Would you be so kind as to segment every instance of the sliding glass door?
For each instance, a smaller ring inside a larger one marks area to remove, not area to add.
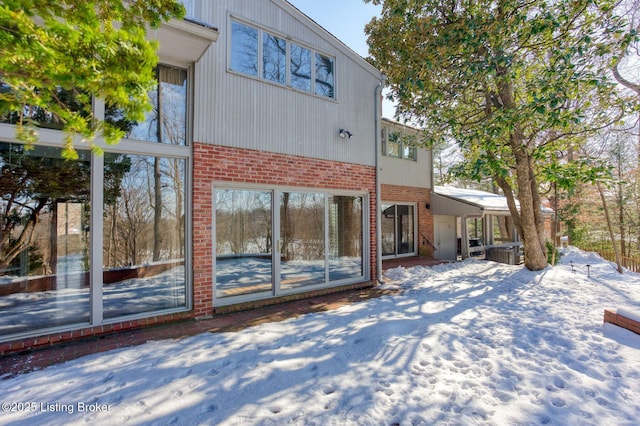
[[[381,225],[382,241],[382,257],[395,257],[405,255],[416,255],[415,235],[416,227],[415,204],[383,203],[382,206]]]
[[[216,304],[222,305],[304,291],[309,289],[361,281],[365,278],[365,236],[364,215],[365,195],[341,195],[320,191],[291,191],[267,189],[215,188],[215,237],[216,245],[215,290]]]

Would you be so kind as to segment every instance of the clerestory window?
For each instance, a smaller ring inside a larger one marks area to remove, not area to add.
[[[335,59],[329,56],[302,45],[266,31],[234,20],[231,24],[230,59],[229,70],[293,88],[300,91],[315,94],[319,96],[335,99]]]

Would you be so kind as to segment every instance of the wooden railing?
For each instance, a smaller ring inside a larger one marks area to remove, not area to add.
[[[633,272],[640,273],[640,256],[621,256],[621,262],[623,267]],[[612,262],[616,262],[615,252],[611,249],[598,247],[578,247],[582,250],[595,252],[605,259]]]

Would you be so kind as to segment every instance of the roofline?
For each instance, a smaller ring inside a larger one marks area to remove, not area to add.
[[[417,132],[421,132],[425,130],[424,129],[410,125],[402,123],[396,120],[384,117],[381,117],[381,121],[394,125],[401,126],[412,130]]]
[[[432,192],[437,195],[448,199],[457,202],[469,205],[473,207],[475,207],[479,209],[484,213],[486,209],[486,208],[481,205],[465,200],[457,198],[447,195],[436,192],[438,191],[433,190]]]
[[[327,40],[329,42],[340,51],[351,58],[367,71],[378,79],[380,79],[382,72],[372,65],[356,52],[343,42],[303,12],[286,0],[272,0],[270,1],[280,7],[292,16],[297,15],[307,21],[312,31],[316,32],[317,36],[325,36],[329,36]]]

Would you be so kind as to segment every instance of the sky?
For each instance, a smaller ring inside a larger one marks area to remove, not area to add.
[[[640,274],[618,274],[611,262],[571,247],[564,249],[560,265],[535,272],[516,266],[471,259],[432,267],[397,268],[386,271],[384,287],[397,292],[328,311],[225,333],[206,333],[186,338],[162,340],[92,355],[13,377],[0,377],[0,425],[109,425],[332,425],[526,425],[637,426],[640,413],[640,335],[602,321],[605,308],[640,321]]]
[[[362,0],[287,0],[292,4],[336,37],[361,56],[366,58],[368,54],[368,49],[366,37],[364,30],[365,25],[369,23],[374,16],[380,16],[382,5],[375,6]],[[393,118],[395,109],[394,103],[384,99],[382,106],[382,116],[388,118]]]
[[[381,10],[381,6],[375,6],[370,3],[366,4],[361,0],[287,0],[292,4],[359,54],[364,57],[368,56],[368,50],[364,28],[366,24],[370,22],[373,17],[379,15]]]

